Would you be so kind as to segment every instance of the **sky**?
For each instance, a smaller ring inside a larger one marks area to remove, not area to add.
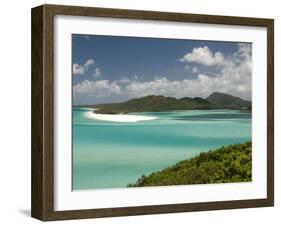
[[[252,48],[250,43],[225,42],[213,41],[170,39],[114,36],[88,35],[72,34],[72,66],[73,100],[73,105],[122,102],[131,99],[151,95],[161,95],[179,98],[186,97],[201,97],[205,98],[214,92],[223,92],[249,100],[251,100],[252,55]]]

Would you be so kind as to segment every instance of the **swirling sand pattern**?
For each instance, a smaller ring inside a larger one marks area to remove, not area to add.
[[[131,122],[121,122],[112,118],[121,116],[116,115],[111,115],[111,120],[99,120],[89,116],[93,109],[73,108],[73,190],[90,189],[117,188],[124,188],[130,183],[134,182],[142,175],[157,171],[175,163],[180,160],[194,156],[204,151],[225,145],[244,142],[251,139],[251,114],[233,110],[204,110],[138,113],[132,113],[128,116],[150,119],[151,120],[134,120]]]

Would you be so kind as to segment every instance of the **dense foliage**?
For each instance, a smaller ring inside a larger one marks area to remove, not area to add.
[[[248,108],[251,106],[251,102],[249,101],[244,100],[238,97],[235,97],[231,95],[223,93],[213,92],[206,100],[213,104],[217,106],[220,106],[224,108],[235,109],[239,109]]]
[[[152,96],[141,97],[143,98],[132,99],[126,102],[117,104],[103,104],[94,106],[94,107],[100,109],[95,112],[98,113],[114,114],[133,112],[154,112],[158,111],[181,110],[204,109],[212,109],[212,104],[208,102],[204,103],[198,102],[192,98],[187,98],[177,99],[172,97],[168,97],[151,95]]]
[[[155,186],[175,185],[198,184],[220,183],[235,182],[246,182],[251,181],[252,175],[252,151],[251,142],[247,142],[242,144],[231,145],[202,153],[190,159],[181,161],[174,165],[158,172],[155,172],[147,176],[143,175],[136,183],[127,185],[130,187]]]
[[[251,106],[251,102],[241,99],[241,98],[222,93],[216,93],[218,92],[212,94],[206,99],[198,97],[193,98],[187,97],[182,98],[178,99],[172,97],[168,97],[152,95],[134,99],[129,100],[123,103],[104,104],[92,105],[86,106],[100,109],[95,111],[96,113],[109,114],[116,114],[132,112],[154,112],[158,111],[181,110],[194,110],[201,109],[205,110],[212,109],[221,109],[225,108],[230,109],[240,109],[247,108]]]

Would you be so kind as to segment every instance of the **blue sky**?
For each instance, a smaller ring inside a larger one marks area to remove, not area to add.
[[[80,104],[93,104],[100,103],[119,102],[134,98],[152,94],[157,95],[173,96],[179,98],[185,96],[198,96],[205,97],[215,91],[219,91],[229,93],[247,99],[251,99],[251,44],[243,43],[188,40],[149,38],[112,36],[80,35],[73,34],[72,39],[73,91],[73,102],[75,105]]]

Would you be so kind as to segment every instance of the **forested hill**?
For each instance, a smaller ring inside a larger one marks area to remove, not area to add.
[[[220,107],[232,109],[232,108],[237,109],[250,108],[251,106],[251,102],[246,100],[244,100],[238,97],[234,97],[234,96],[228,94],[215,92],[216,93],[212,93],[206,100],[211,103],[218,107]]]
[[[190,98],[192,97],[186,97],[178,99],[171,97],[160,96],[154,95],[147,96],[140,98],[132,99],[122,103],[103,104],[91,105],[84,105],[84,107],[90,107],[100,109],[95,111],[96,113],[109,114],[116,114],[134,112],[153,112],[158,111],[181,110],[193,110],[224,109],[250,109],[251,105],[251,102],[228,94],[215,92],[205,99],[200,97]]]
[[[202,153],[195,157],[181,161],[172,166],[157,172],[155,172],[147,176],[144,175],[134,183],[127,186],[130,187],[157,186],[176,185],[199,184],[219,183],[236,182],[247,182],[252,180],[252,149],[251,142],[245,142],[247,143],[222,147],[212,151]]]

